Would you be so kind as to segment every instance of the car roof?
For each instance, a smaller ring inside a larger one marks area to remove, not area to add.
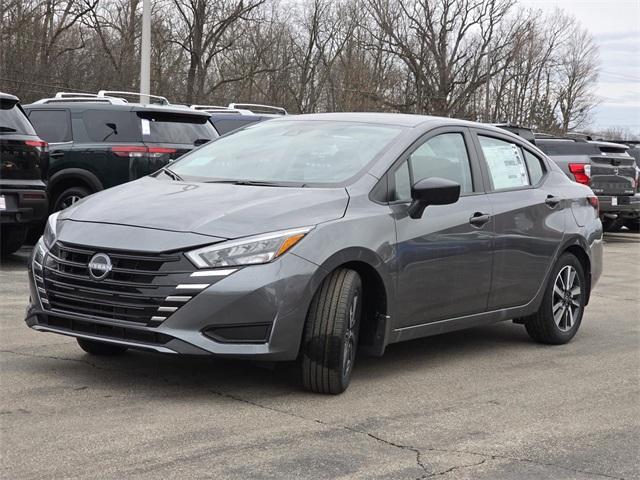
[[[341,112],[337,113],[321,113],[294,115],[276,118],[272,121],[303,121],[307,120],[316,121],[338,121],[400,126],[412,128],[420,126],[464,126],[483,129],[490,130],[503,134],[509,134],[517,138],[517,136],[488,124],[486,124],[453,118],[414,114],[377,112]]]
[[[20,100],[16,96],[2,92],[0,92],[0,99],[5,100],[11,101],[16,103]]]
[[[210,117],[209,113],[202,111],[195,110],[179,106],[150,104],[144,105],[135,103],[119,104],[107,104],[89,101],[85,102],[73,101],[75,102],[62,102],[35,104],[30,104],[22,106],[27,110],[37,108],[38,110],[45,109],[56,109],[65,108],[78,111],[87,110],[102,110],[125,111],[148,112],[159,112],[179,114],[194,116]]]

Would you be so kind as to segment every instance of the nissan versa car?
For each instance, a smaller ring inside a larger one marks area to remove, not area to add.
[[[80,347],[91,354],[118,354],[130,348],[177,354],[210,355],[268,361],[300,360],[304,386],[315,392],[338,393],[348,388],[357,351],[380,356],[388,344],[509,319],[523,325],[534,340],[550,344],[565,344],[576,334],[602,266],[602,232],[597,199],[588,187],[571,181],[557,166],[526,140],[494,127],[452,119],[410,115],[345,113],[302,115],[255,124],[206,144],[148,177],[95,194],[50,217],[29,265],[31,299],[25,321],[33,329],[77,337]]]

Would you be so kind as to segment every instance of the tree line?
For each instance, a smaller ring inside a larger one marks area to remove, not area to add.
[[[192,104],[226,104],[233,101],[274,104],[295,113],[327,111],[391,111],[449,116],[491,122],[511,122],[554,133],[583,128],[596,101],[593,93],[598,71],[598,51],[590,34],[572,17],[560,10],[547,14],[509,0],[152,0],[151,92],[168,97],[172,102]],[[0,0],[0,90],[18,95],[25,103],[61,91],[94,92],[100,89],[138,91],[142,0]]]

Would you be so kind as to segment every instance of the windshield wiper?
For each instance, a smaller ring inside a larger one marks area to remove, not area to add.
[[[17,130],[13,128],[10,127],[0,126],[0,131],[5,132],[14,133],[12,132],[17,132]]]
[[[162,171],[168,176],[172,178],[173,180],[178,181],[182,181],[183,179],[177,174],[171,170],[165,167],[162,167],[161,170]]]
[[[237,185],[259,186],[282,187],[286,187],[301,188],[305,186],[305,183],[291,182],[281,182],[269,181],[247,180],[210,180],[203,183],[221,183]]]

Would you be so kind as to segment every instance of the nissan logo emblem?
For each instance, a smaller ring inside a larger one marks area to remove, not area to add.
[[[89,273],[92,278],[96,280],[101,280],[105,278],[109,273],[112,269],[112,264],[109,256],[103,253],[96,253],[90,260],[88,265]]]

